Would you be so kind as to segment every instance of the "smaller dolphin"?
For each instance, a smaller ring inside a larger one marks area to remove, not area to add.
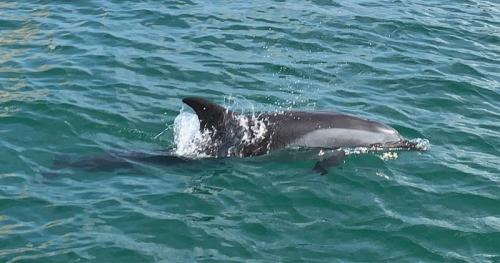
[[[273,151],[285,148],[314,148],[335,150],[332,155],[316,163],[314,170],[325,175],[328,167],[342,164],[347,155],[343,149],[351,148],[364,147],[375,150],[422,150],[417,147],[417,143],[409,141],[399,134],[394,128],[379,122],[345,114],[332,112],[312,112],[290,111],[275,113],[260,113],[254,116],[235,113],[221,106],[204,99],[195,97],[183,98],[183,102],[191,107],[197,115],[200,123],[200,133],[207,135],[208,139],[200,148],[200,152],[213,157],[228,157],[232,156],[247,157],[267,154]]]
[[[49,171],[45,171],[40,174],[47,178],[55,178],[64,174],[58,171],[69,168],[82,170],[90,172],[109,171],[113,171],[121,169],[135,169],[137,164],[148,163],[158,165],[172,165],[187,164],[193,160],[176,155],[169,151],[159,151],[157,152],[130,152],[126,153],[114,152],[109,152],[95,156],[83,157],[77,159],[73,159],[69,156],[65,155],[60,155],[56,157]]]

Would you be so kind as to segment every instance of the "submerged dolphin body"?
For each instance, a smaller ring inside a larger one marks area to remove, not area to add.
[[[336,150],[332,156],[316,163],[314,170],[325,173],[327,167],[342,164],[346,154],[342,149],[361,147],[368,147],[372,149],[418,150],[416,143],[406,140],[393,128],[382,123],[340,113],[322,113],[293,111],[278,113],[263,113],[253,116],[238,114],[202,98],[190,97],[183,99],[183,102],[190,106],[196,113],[200,122],[200,132],[210,139],[200,147],[200,152],[215,157],[228,157],[232,156],[245,157],[262,155],[277,150],[289,147],[319,148]]]
[[[83,157],[73,159],[66,155],[60,155],[55,158],[49,171],[42,172],[42,176],[49,178],[57,177],[63,175],[59,170],[63,170],[69,168],[87,171],[90,172],[107,171],[111,171],[123,169],[135,169],[137,164],[141,164],[145,163],[159,165],[176,165],[189,163],[192,160],[174,154],[170,151],[163,151],[159,152],[139,152],[117,153],[109,152],[95,156]]]

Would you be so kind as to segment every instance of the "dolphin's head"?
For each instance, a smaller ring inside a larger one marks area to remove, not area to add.
[[[272,116],[273,122],[277,123],[274,139],[276,146],[276,147],[287,146],[331,148],[364,146],[393,144],[402,140],[402,136],[393,128],[387,125],[382,123],[345,114],[329,112],[286,112],[280,115]]]
[[[397,142],[402,140],[403,138],[397,130],[392,127],[382,123],[371,121],[375,123],[374,125],[376,130],[381,135],[381,141],[380,143],[390,144],[391,143]]]

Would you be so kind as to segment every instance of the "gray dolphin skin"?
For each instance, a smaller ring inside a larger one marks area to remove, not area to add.
[[[290,111],[278,113],[260,113],[253,117],[235,113],[223,107],[201,98],[193,97],[183,98],[184,103],[190,106],[196,113],[200,122],[200,132],[207,132],[210,136],[211,142],[204,145],[202,151],[207,154],[216,157],[225,157],[232,156],[245,157],[261,155],[277,150],[289,147],[297,147],[330,149],[334,150],[346,148],[367,147],[379,149],[417,150],[416,143],[406,140],[394,128],[382,123],[340,113]],[[345,156],[344,151],[339,151],[332,156],[317,163],[314,169],[322,173],[326,172],[326,166],[334,166],[343,163]]]

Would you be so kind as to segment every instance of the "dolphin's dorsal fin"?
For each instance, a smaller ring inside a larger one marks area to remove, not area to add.
[[[223,126],[224,122],[228,116],[232,116],[232,112],[221,106],[201,98],[191,97],[183,98],[183,102],[188,105],[194,110],[197,115],[200,122],[200,130],[209,129],[214,129],[216,130]]]

